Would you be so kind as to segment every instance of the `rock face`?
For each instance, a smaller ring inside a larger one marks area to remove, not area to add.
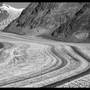
[[[3,30],[3,32],[14,33],[14,34],[25,35],[29,35],[33,36],[38,35],[47,35],[51,37],[56,38],[58,40],[67,41],[71,42],[72,41],[76,42],[80,42],[87,39],[84,38],[87,38],[89,34],[89,13],[90,15],[89,10],[90,4],[88,3],[30,3],[27,8],[23,10],[20,16],[16,19],[9,25]],[[79,29],[82,33],[83,31],[83,34],[78,34],[78,36],[75,34],[74,35],[74,31],[76,33],[76,29],[78,31]],[[76,37],[78,37],[82,38],[80,39]],[[71,35],[71,36],[68,35],[72,34]]]
[[[89,9],[90,5],[88,2],[88,4],[84,4],[82,8],[77,12],[76,13],[73,18],[69,19],[66,23],[63,24],[52,33],[53,36],[58,37],[58,39],[62,39],[66,41],[78,42],[82,42],[84,40],[89,39],[90,35],[89,36],[90,30],[90,21],[89,23],[90,19],[90,12],[89,14],[90,10],[90,7]],[[61,36],[62,34],[62,38]]]
[[[48,30],[51,32],[60,26],[61,24],[66,22],[67,20],[67,14],[69,18],[70,17],[74,17],[73,16],[77,10],[78,11],[82,6],[82,4],[75,3],[77,4],[69,3],[71,4],[63,3],[30,3],[26,9],[24,9],[19,18],[12,22],[8,27],[3,30],[5,32],[9,32],[10,34],[10,32],[19,34],[23,34],[24,35],[29,33],[34,32],[33,35],[37,33],[40,33],[41,35],[42,30],[40,28],[44,28],[46,30],[44,31],[42,32],[44,33],[48,32]],[[28,28],[26,31],[27,26]],[[38,30],[39,27],[39,31]]]

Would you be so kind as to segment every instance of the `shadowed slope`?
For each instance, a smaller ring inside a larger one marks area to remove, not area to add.
[[[21,17],[19,17],[15,20],[7,27],[2,31],[5,32],[18,34],[25,35],[29,34],[32,35],[36,35],[49,34],[53,32],[55,30],[57,30],[55,29],[61,26],[61,24],[62,24],[66,22],[67,22],[69,16],[71,19],[77,10],[78,11],[81,8],[83,4],[75,3],[76,4],[71,3],[67,4],[68,3],[30,3],[26,9],[24,9],[20,16]],[[68,18],[67,16],[68,14]]]

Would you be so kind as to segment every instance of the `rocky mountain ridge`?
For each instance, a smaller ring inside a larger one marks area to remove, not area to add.
[[[90,5],[88,4],[90,3],[30,3],[22,12],[20,16],[16,19],[9,25],[3,30],[3,32],[14,33],[14,34],[25,35],[30,34],[32,36],[37,35],[41,35],[46,34],[52,37],[54,37],[58,39],[58,40],[69,41],[74,41],[72,40],[70,39],[69,35],[73,33],[76,29],[79,29],[81,25],[78,24],[81,24],[76,22],[85,19],[86,23],[87,21],[85,17],[84,16],[84,15],[89,16],[89,13],[88,13]],[[74,40],[76,42],[79,40],[76,38],[74,38]],[[87,35],[87,34],[88,33],[84,34]],[[79,41],[81,41],[80,39]],[[82,38],[82,35],[81,36]]]

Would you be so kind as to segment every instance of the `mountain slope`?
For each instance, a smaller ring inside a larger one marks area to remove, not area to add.
[[[69,17],[72,17],[76,11],[77,11],[83,6],[77,3],[73,4],[75,3],[66,4],[68,3],[30,3],[27,8],[25,8],[18,19],[14,20],[10,25],[3,30],[4,32],[13,33],[21,34],[26,35],[28,34],[33,35],[39,35],[45,33],[50,33],[58,27],[63,23],[65,23],[67,21],[67,17],[65,16],[69,15]]]
[[[87,37],[89,37],[89,23],[90,12],[89,14],[90,8],[90,4],[88,3],[30,3],[22,12],[18,18],[17,18],[4,29],[3,32],[12,33],[22,35],[39,36],[47,35],[45,36],[47,37],[54,38],[58,40],[72,42],[80,42],[87,39]]]
[[[56,28],[58,29],[54,31],[52,35],[58,38],[59,39],[64,39],[65,41],[80,42],[85,41],[87,38],[89,41],[90,33],[90,4],[89,3],[87,4],[88,3],[84,4],[82,8],[77,12],[76,13],[73,18],[72,18],[67,22],[63,24],[58,28]],[[61,29],[62,33],[60,31]]]

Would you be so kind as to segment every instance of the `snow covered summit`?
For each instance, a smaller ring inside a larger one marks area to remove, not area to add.
[[[3,4],[0,8],[0,30],[4,29],[9,23],[18,17],[19,17],[19,16],[23,10],[25,8],[22,8],[18,9],[11,6],[7,4]]]

